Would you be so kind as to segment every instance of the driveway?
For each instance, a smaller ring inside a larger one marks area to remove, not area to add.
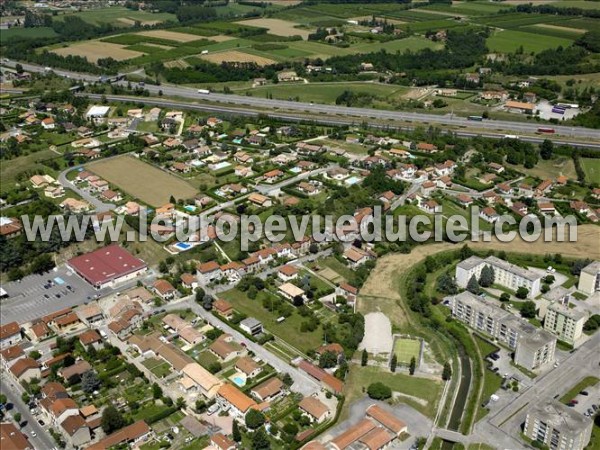
[[[78,170],[83,169],[83,166],[75,166],[64,171],[59,174],[58,179],[59,183],[66,189],[71,189],[83,198],[87,202],[94,206],[96,212],[104,212],[109,211],[115,209],[115,205],[110,203],[105,203],[93,196],[87,191],[78,187],[77,185],[67,179],[67,174],[74,170]]]

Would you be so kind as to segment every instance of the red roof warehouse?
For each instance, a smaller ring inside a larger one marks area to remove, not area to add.
[[[78,256],[69,260],[68,265],[90,284],[99,289],[123,281],[131,279],[141,272],[146,270],[147,266],[143,261],[135,257],[125,249],[116,244],[112,244],[83,255]]]

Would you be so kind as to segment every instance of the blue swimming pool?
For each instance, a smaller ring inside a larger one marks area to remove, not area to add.
[[[242,387],[246,384],[246,379],[245,381],[244,377],[238,375],[231,378],[231,379],[237,386]]]
[[[187,250],[191,248],[191,244],[183,242],[179,242],[176,244],[173,245],[180,250]]]
[[[193,205],[185,205],[184,208],[186,210],[192,212],[196,211],[197,207]]]

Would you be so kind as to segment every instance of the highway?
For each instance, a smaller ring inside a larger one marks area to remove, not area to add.
[[[194,88],[166,84],[158,85],[145,84],[144,88],[154,95],[158,95],[160,90],[165,97],[179,97],[185,100],[179,101],[149,98],[135,98],[149,105],[251,115],[267,112],[270,116],[290,120],[298,120],[301,114],[303,120],[312,120],[323,123],[336,124],[348,124],[375,120],[384,121],[406,122],[409,129],[413,126],[436,124],[448,126],[460,136],[469,137],[480,135],[486,137],[500,137],[507,134],[518,135],[523,140],[531,142],[539,142],[549,138],[557,144],[577,145],[600,149],[600,130],[586,128],[557,125],[552,126],[557,132],[553,135],[535,136],[537,129],[540,125],[536,122],[517,122],[502,120],[469,121],[468,119],[451,115],[443,115],[339,106],[308,103],[217,93],[201,94]],[[85,82],[98,82],[97,76],[55,69],[54,74]],[[44,72],[44,67],[30,64],[22,64],[24,70],[32,72]],[[130,101],[130,97],[106,95],[109,101]],[[3,62],[5,66],[14,67],[16,62]],[[116,83],[125,87],[128,82],[123,80]],[[213,103],[192,103],[203,100]],[[255,112],[247,108],[259,108]],[[587,143],[581,144],[584,139]]]

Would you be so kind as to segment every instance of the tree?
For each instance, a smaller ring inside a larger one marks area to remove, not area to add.
[[[411,359],[409,367],[409,371],[410,375],[414,375],[416,368],[416,360],[414,356]]]
[[[469,280],[467,286],[467,290],[473,294],[478,295],[480,294],[481,290],[479,283],[476,278],[474,274]]]
[[[158,399],[162,397],[163,396],[163,392],[160,386],[156,383],[156,382],[152,384],[152,388],[153,396],[154,399]]]
[[[270,443],[267,436],[263,428],[257,430],[252,434],[251,441],[251,450],[263,450],[270,449]]]
[[[487,265],[485,265],[482,270],[480,276],[479,281],[479,285],[482,287],[490,287],[494,283],[495,275],[494,270],[491,266]]]
[[[239,426],[236,420],[233,421],[232,430],[232,439],[236,442],[241,442],[242,436],[240,431]]]
[[[122,428],[126,423],[126,421],[122,414],[113,406],[109,405],[103,412],[101,420],[101,425],[103,430],[107,435]]]
[[[522,286],[520,286],[517,290],[515,296],[520,299],[524,299],[528,297],[529,291],[526,287]]]
[[[600,328],[600,315],[596,314],[594,314],[584,323],[583,330],[586,331],[594,331]]]
[[[530,300],[523,303],[520,312],[521,312],[521,316],[525,318],[535,318],[537,313],[536,308],[536,303]]]
[[[212,310],[212,306],[214,301],[214,298],[210,295],[205,295],[203,299],[202,305],[204,309],[208,311]]]
[[[552,141],[548,139],[545,139],[540,146],[540,155],[543,160],[548,160],[552,158],[553,152],[553,148],[554,146]]]
[[[195,299],[196,303],[201,304],[203,303],[203,300],[206,294],[205,293],[204,289],[203,289],[200,287],[199,286],[196,290],[195,295]]]
[[[285,373],[282,378],[283,383],[288,387],[289,387],[293,384],[293,380],[290,374],[289,373]]]
[[[27,404],[30,402],[31,398],[28,392],[23,392],[21,396],[22,401]]]
[[[390,368],[391,372],[395,373],[397,366],[397,356],[398,355],[394,354],[393,355],[390,362]]]
[[[444,365],[442,375],[442,379],[446,381],[450,380],[452,376],[452,370],[451,366],[449,362],[446,362]]]
[[[21,423],[22,417],[21,413],[17,412],[13,415],[13,419],[19,424]]]
[[[504,302],[508,302],[510,299],[510,294],[503,292],[500,296],[500,301]]]
[[[391,397],[392,393],[391,389],[386,385],[380,382],[376,382],[369,385],[367,389],[367,393],[370,398],[377,400],[383,400],[387,399]]]
[[[254,430],[262,426],[265,422],[265,418],[264,414],[259,411],[254,409],[250,409],[247,413],[245,417],[245,423],[248,428]]]
[[[101,383],[95,371],[91,370],[84,373],[81,378],[81,382],[82,390],[88,394],[94,392],[99,387]]]
[[[366,366],[368,362],[368,352],[364,349],[361,356],[361,366]]]
[[[35,350],[34,350],[29,353],[29,357],[35,360],[39,359],[41,357],[41,353],[39,351]]]
[[[449,273],[444,273],[439,276],[437,283],[437,290],[446,294],[453,295],[458,293],[458,288],[454,279]]]
[[[336,366],[337,364],[337,354],[331,351],[325,351],[319,358],[319,367],[324,368],[331,368]]]

